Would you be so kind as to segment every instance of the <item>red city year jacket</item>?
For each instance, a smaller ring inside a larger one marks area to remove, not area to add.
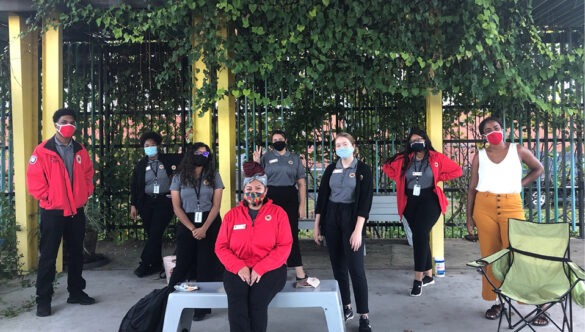
[[[292,244],[292,235],[287,214],[282,208],[272,203],[269,199],[260,209],[253,225],[247,207],[241,202],[234,208],[227,212],[224,218],[216,241],[215,250],[217,256],[226,269],[236,275],[241,268],[246,266],[253,269],[261,276],[265,273],[278,268],[285,264],[290,253]]]
[[[68,173],[63,160],[59,154],[56,147],[55,136],[43,142],[36,147],[29,161],[26,179],[28,190],[33,197],[38,200],[41,208],[48,210],[62,211],[62,216],[71,216],[76,214],[78,209],[83,207],[92,194],[94,189],[93,180],[94,171],[90,157],[86,149],[79,143],[72,141],[74,151],[73,170],[73,186],[69,178]]]
[[[438,182],[445,181],[460,177],[462,174],[462,170],[459,165],[441,153],[434,151],[429,151],[429,155],[428,159],[433,175],[434,186],[433,190],[436,194],[438,198],[442,213],[444,214],[448,205],[448,201],[442,189],[438,186]],[[390,163],[385,163],[382,168],[385,174],[396,182],[396,188],[398,213],[402,219],[402,217],[407,203],[407,199],[405,189],[406,184],[405,177],[402,173],[402,165],[404,156],[402,154]],[[412,158],[414,154],[412,152],[408,158]]]

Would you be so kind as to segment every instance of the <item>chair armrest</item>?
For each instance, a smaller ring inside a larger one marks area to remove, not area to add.
[[[493,254],[468,263],[465,265],[476,268],[484,267],[491,264],[500,259],[509,253],[509,249],[506,248],[499,251]]]
[[[580,266],[573,262],[568,262],[568,267],[570,268],[570,272],[577,278],[580,280],[585,280],[585,272]]]

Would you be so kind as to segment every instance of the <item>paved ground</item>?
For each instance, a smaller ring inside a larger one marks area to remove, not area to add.
[[[480,256],[476,243],[453,239],[446,241],[446,277],[437,279],[436,284],[424,288],[422,296],[413,298],[408,295],[412,280],[411,263],[413,250],[403,242],[384,240],[368,241],[366,260],[370,300],[370,315],[374,331],[408,332],[433,331],[496,331],[497,322],[485,320],[482,315],[490,304],[480,299],[480,276],[472,269],[465,267],[466,262]],[[34,297],[34,288],[26,282],[12,282],[0,286],[0,313],[9,310],[23,310],[15,318],[0,318],[0,331],[117,331],[120,321],[130,307],[153,289],[163,287],[164,281],[153,277],[138,279],[132,273],[139,255],[139,244],[116,245],[108,242],[100,242],[97,251],[104,254],[112,261],[106,265],[84,271],[88,286],[86,291],[98,301],[94,306],[67,305],[66,277],[62,275],[58,278],[53,304],[53,315],[45,318],[36,318],[34,307],[27,309]],[[318,332],[327,331],[323,313],[318,309],[270,309],[268,331],[289,331]],[[302,241],[302,247],[305,264],[309,273],[322,279],[333,279],[325,248],[318,247],[309,241]],[[227,311],[218,309],[201,322],[194,322],[191,331],[221,332],[228,331]],[[572,260],[585,267],[584,240],[571,240]],[[585,331],[585,310],[575,306],[574,311],[575,331]],[[347,331],[357,331],[358,319],[347,322]],[[553,331],[551,326],[543,328],[536,328],[537,331]],[[289,279],[293,279],[294,273],[289,270]],[[558,311],[553,311],[554,317],[559,317]],[[170,253],[171,247],[164,250]]]

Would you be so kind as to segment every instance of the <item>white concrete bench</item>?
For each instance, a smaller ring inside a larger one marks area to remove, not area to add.
[[[345,327],[338,285],[335,280],[322,280],[318,288],[293,288],[293,282],[287,282],[283,290],[277,294],[270,304],[270,308],[313,308],[318,307],[323,308],[329,332],[340,332],[345,331]],[[163,328],[163,332],[190,331],[192,321],[195,308],[228,308],[227,296],[221,282],[202,282],[197,284],[201,289],[191,292],[174,292],[169,295],[166,308]]]
[[[375,195],[373,197],[371,210],[367,225],[372,229],[374,237],[380,238],[380,230],[390,224],[402,224],[405,232],[408,243],[412,246],[412,233],[405,218],[402,223],[398,214],[396,194],[386,195]],[[313,230],[314,224],[314,219],[307,218],[307,219],[299,219],[299,229],[306,230]]]

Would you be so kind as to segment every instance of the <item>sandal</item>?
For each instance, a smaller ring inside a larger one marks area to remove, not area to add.
[[[541,315],[533,319],[531,323],[532,325],[541,327],[543,326],[547,326],[549,323],[548,319],[543,315]]]
[[[496,305],[492,305],[492,307],[486,311],[485,315],[485,319],[486,318],[490,320],[494,320],[500,317],[504,308],[502,304],[494,304]]]

